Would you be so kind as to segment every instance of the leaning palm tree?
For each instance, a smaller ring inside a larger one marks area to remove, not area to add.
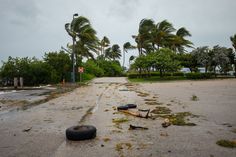
[[[192,42],[184,38],[192,36],[191,35],[190,33],[186,28],[182,27],[181,28],[177,30],[176,35],[173,35],[171,39],[170,43],[168,43],[167,47],[168,47],[174,51],[181,53],[184,53],[186,51],[185,48],[185,47],[190,48],[194,48],[192,47],[193,43]]]
[[[235,76],[236,78],[236,62],[235,57],[236,53],[235,55],[236,51],[236,34],[233,35],[235,36],[231,36],[230,39],[232,43],[232,47],[233,46],[235,50],[234,57],[234,64]]]
[[[105,49],[106,46],[107,48],[110,44],[110,43],[109,39],[105,36],[104,36],[100,43],[101,49],[101,55],[100,53],[101,56],[104,55]]]
[[[132,62],[135,58],[136,57],[132,55],[131,57],[130,55],[129,62],[129,68],[130,66],[131,60]]]
[[[76,52],[75,50],[77,57],[79,54],[82,58],[84,56],[86,57],[91,56],[89,57],[94,58],[93,55],[93,53],[98,53],[98,39],[96,35],[96,32],[92,27],[90,22],[86,17],[80,16],[77,17],[72,20],[70,27],[72,31],[73,29],[73,34],[75,34],[76,44]]]
[[[158,50],[161,47],[166,47],[166,46],[171,40],[171,39],[173,36],[172,32],[176,31],[175,30],[175,29],[171,23],[166,20],[164,20],[160,22],[155,25],[155,28],[152,33],[152,39],[153,45],[156,45]]]
[[[139,22],[139,26],[138,35],[133,35],[132,37],[134,38],[137,45],[136,47],[138,48],[139,55],[143,54],[144,53],[148,53],[149,49],[150,51],[151,41],[151,33],[155,25],[154,26],[154,21],[151,19],[142,19],[140,23]]]
[[[121,55],[121,51],[119,45],[115,44],[113,46],[108,48],[108,49],[105,50],[105,54],[106,58],[112,59],[113,60],[120,59]]]
[[[234,35],[230,37],[231,43],[232,41],[232,46],[233,46],[236,52],[236,34],[234,34]]]
[[[131,42],[126,42],[125,44],[124,42],[123,49],[123,66],[124,68],[125,60],[125,53],[129,52],[128,51],[128,50],[136,48],[129,43]]]

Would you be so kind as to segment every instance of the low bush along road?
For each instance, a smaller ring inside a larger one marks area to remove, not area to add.
[[[0,111],[0,152],[1,156],[59,156],[63,157],[67,156],[71,157],[78,156],[84,157],[99,156],[115,157],[120,156],[138,156],[142,157],[155,156],[193,156],[197,157],[202,156],[216,157],[227,156],[235,156],[236,152],[236,148],[229,148],[217,145],[217,141],[222,140],[229,140],[235,142],[236,136],[236,81],[232,79],[223,80],[195,81],[182,81],[159,83],[128,83],[125,78],[100,78],[95,80],[88,85],[76,89],[59,97],[42,104],[23,110],[17,110],[6,112]],[[94,125],[97,129],[97,135],[95,139],[75,142],[66,140],[65,133],[66,128],[79,124]],[[116,110],[117,106],[127,104],[136,104],[137,108],[130,109],[124,113]],[[141,117],[147,113],[137,109],[150,109],[150,113],[146,119]],[[163,122],[172,124],[163,126]]]

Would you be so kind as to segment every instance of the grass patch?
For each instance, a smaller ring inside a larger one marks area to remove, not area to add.
[[[198,101],[199,99],[196,95],[192,95],[191,100],[194,101]]]
[[[170,120],[171,124],[178,126],[196,126],[196,124],[194,123],[188,122],[186,121],[186,117],[192,117],[190,118],[198,117],[198,116],[191,114],[193,113],[187,112],[178,112],[180,113],[165,115],[160,115],[160,117],[164,118],[168,118]]]
[[[164,104],[159,102],[153,101],[147,101],[149,102],[145,102],[145,104],[150,105],[162,105]]]
[[[215,143],[218,144],[220,146],[230,148],[236,148],[236,141],[224,140],[220,140]]]
[[[118,151],[119,152],[125,148],[129,149],[128,150],[132,148],[132,147],[131,143],[117,143],[116,145],[116,149],[115,147],[116,151]]]
[[[116,124],[125,123],[123,122],[128,122],[129,120],[130,119],[124,117],[122,118],[118,118],[112,119],[112,122]]]
[[[156,99],[144,99],[144,101],[156,101]]]
[[[165,107],[157,107],[151,111],[151,113],[158,114],[170,114],[171,112],[171,110],[169,108]]]

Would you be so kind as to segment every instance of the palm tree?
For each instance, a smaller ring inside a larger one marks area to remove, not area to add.
[[[119,45],[115,44],[113,46],[108,48],[108,49],[105,50],[105,55],[107,58],[115,60],[116,59],[120,59],[121,55],[121,51]]]
[[[166,20],[164,20],[160,22],[155,25],[155,28],[152,33],[152,40],[154,49],[156,44],[158,51],[160,47],[166,47],[171,40],[171,39],[173,36],[173,34],[170,34],[175,31],[175,29],[171,23]]]
[[[139,26],[138,35],[134,35],[132,36],[135,40],[136,44],[137,42],[137,47],[139,52],[139,56],[140,55],[144,53],[148,53],[149,49],[150,51],[151,45],[151,32],[153,29],[155,25],[154,26],[154,21],[151,19],[142,19],[140,23],[139,22]]]
[[[232,41],[232,46],[233,46],[235,50],[234,57],[234,64],[235,76],[236,78],[236,57],[235,59],[236,55],[235,52],[236,54],[236,34],[234,34],[234,35],[230,37],[231,43]]]
[[[104,55],[105,49],[106,46],[107,48],[110,44],[110,43],[109,39],[105,36],[104,36],[100,43],[101,47],[101,54],[99,55]]]
[[[98,39],[96,35],[96,32],[92,27],[89,20],[85,17],[81,16],[78,16],[72,20],[70,27],[73,32],[73,37],[75,34],[76,43],[75,50],[76,54],[76,58],[78,58],[78,55],[86,57],[94,58],[93,53],[98,53]]]
[[[230,37],[231,43],[232,41],[232,46],[233,46],[236,52],[236,34],[234,34],[234,35]]]
[[[128,51],[128,50],[136,48],[129,43],[131,42],[126,42],[125,44],[124,42],[123,49],[123,66],[124,68],[125,60],[125,53],[129,52]]]
[[[130,66],[131,60],[132,62],[135,58],[136,57],[132,55],[131,57],[130,55],[129,62],[129,68]]]
[[[186,48],[184,47],[193,48],[192,46],[193,44],[192,42],[184,38],[192,35],[190,33],[186,28],[182,27],[181,28],[177,30],[176,35],[173,36],[169,44],[171,45],[167,46],[174,51],[181,53],[183,53],[187,50],[184,49]]]

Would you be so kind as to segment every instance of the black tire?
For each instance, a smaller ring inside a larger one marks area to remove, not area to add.
[[[119,106],[118,105],[117,110],[128,110],[130,108],[127,106]]]
[[[133,104],[126,104],[128,105],[124,105],[127,106],[129,108],[137,108],[137,105]]]
[[[66,136],[68,140],[76,141],[83,140],[92,139],[96,137],[96,128],[93,126],[87,125],[83,125],[81,126],[73,126],[71,127],[66,129]]]

